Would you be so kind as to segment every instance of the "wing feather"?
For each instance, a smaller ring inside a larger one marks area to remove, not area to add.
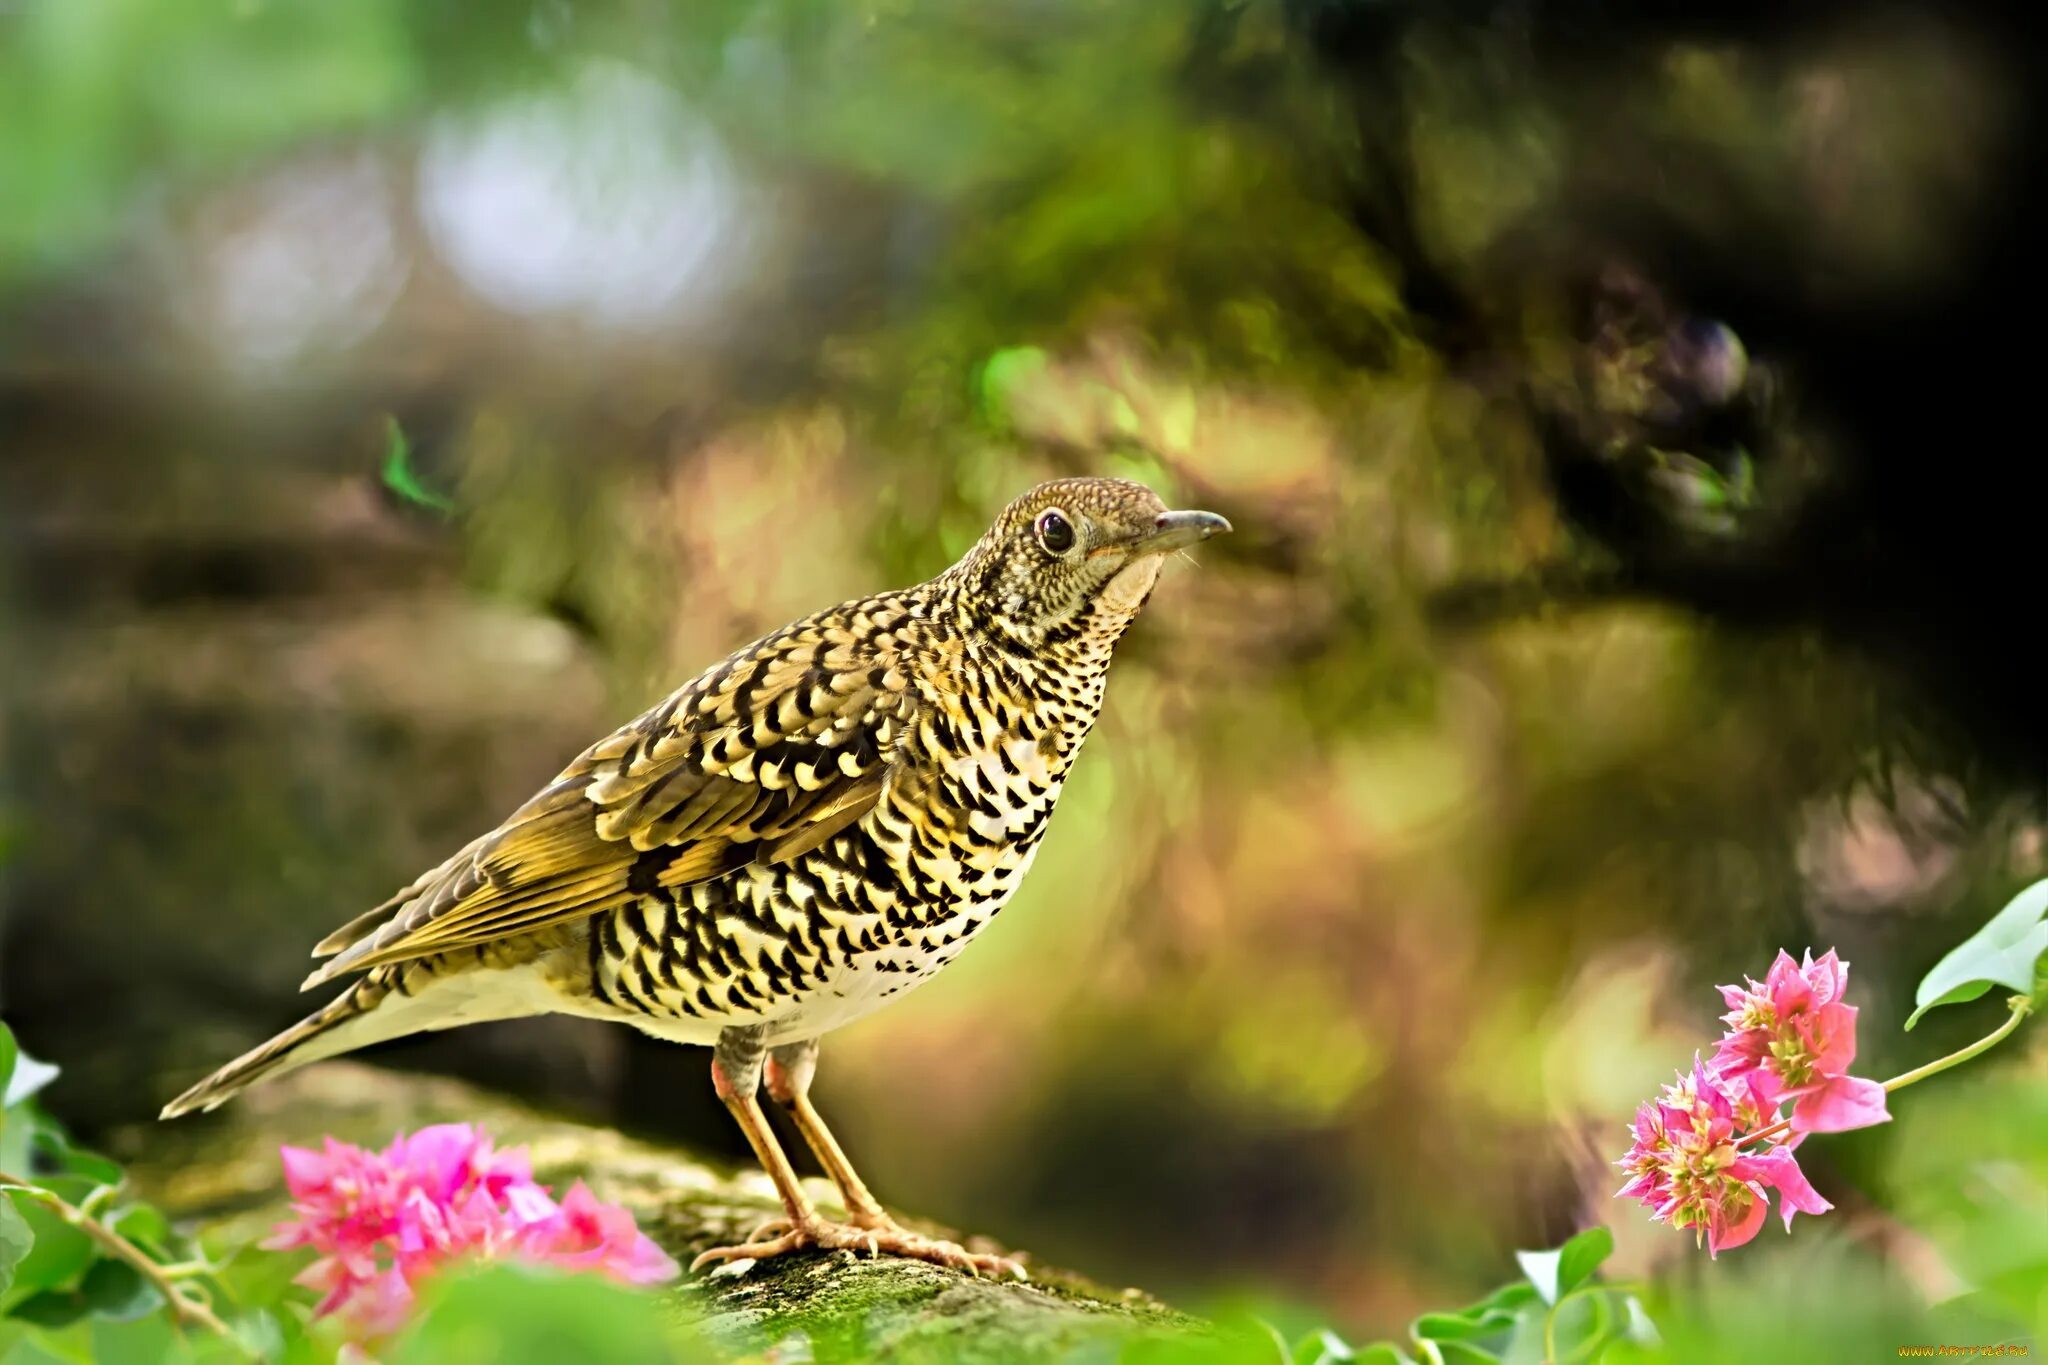
[[[306,985],[379,965],[471,946],[595,915],[650,891],[724,875],[747,863],[787,861],[819,846],[873,809],[892,771],[898,738],[914,719],[916,705],[902,661],[890,650],[888,599],[871,599],[791,628],[740,652],[585,752],[506,823],[321,942],[315,954],[331,955]]]

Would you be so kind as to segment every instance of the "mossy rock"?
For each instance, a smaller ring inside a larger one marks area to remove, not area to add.
[[[649,1234],[684,1266],[704,1248],[738,1239],[780,1209],[764,1174],[716,1169],[690,1154],[629,1139],[615,1131],[550,1117],[455,1082],[401,1075],[345,1063],[327,1063],[255,1090],[215,1118],[132,1134],[132,1175],[143,1195],[223,1244],[246,1244],[263,1236],[287,1211],[276,1148],[317,1143],[323,1136],[381,1146],[397,1131],[450,1121],[478,1123],[502,1144],[528,1146],[538,1180],[558,1189],[582,1178],[599,1197],[629,1208]],[[746,1266],[741,1273],[689,1274],[669,1293],[716,1355],[780,1360],[979,1361],[1110,1360],[1136,1341],[1200,1343],[1212,1339],[1212,1329],[1134,1289],[1110,1290],[1075,1275],[1033,1265],[1030,1283],[996,1281],[921,1263],[815,1251]],[[828,1183],[811,1181],[810,1191],[821,1207],[838,1208]]]

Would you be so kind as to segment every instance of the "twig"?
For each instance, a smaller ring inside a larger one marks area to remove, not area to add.
[[[84,1210],[73,1206],[55,1193],[21,1177],[0,1171],[0,1191],[14,1189],[46,1205],[60,1218],[86,1236],[109,1255],[134,1269],[161,1294],[177,1320],[198,1326],[233,1340],[233,1333],[203,1301],[187,1296],[165,1271],[142,1250]]]

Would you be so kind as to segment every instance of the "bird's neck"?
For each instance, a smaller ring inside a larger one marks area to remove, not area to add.
[[[1059,664],[1076,670],[1100,672],[1107,669],[1114,646],[1138,615],[1154,587],[1161,567],[1158,557],[1148,556],[1132,561],[1068,615],[1039,618],[1021,618],[1004,603],[991,600],[988,583],[971,572],[973,565],[965,561],[927,585],[933,616],[957,628],[965,639],[984,641],[1013,656]]]
[[[936,591],[931,600],[932,617],[943,633],[965,647],[947,664],[978,676],[1010,679],[1004,690],[1064,738],[1059,748],[1061,771],[1071,761],[1099,715],[1115,645],[1138,615],[1158,574],[1157,561],[1148,559],[1122,572],[1069,618],[1025,625],[986,612],[986,599],[972,593]]]

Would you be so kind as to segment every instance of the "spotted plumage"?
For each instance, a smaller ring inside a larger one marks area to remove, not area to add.
[[[305,984],[356,977],[331,1005],[192,1088],[165,1112],[213,1107],[265,1075],[408,1032],[551,1011],[618,1020],[677,1042],[719,1044],[724,1072],[758,1070],[764,1050],[798,1048],[890,1000],[947,964],[1005,906],[1031,864],[1064,781],[1099,712],[1113,648],[1152,592],[1164,554],[1228,527],[1212,513],[1169,512],[1147,488],[1120,480],[1076,479],[1043,484],[1010,505],[962,560],[924,585],[850,601],[791,624],[738,651],[584,753],[507,821],[315,947],[326,960]]]

